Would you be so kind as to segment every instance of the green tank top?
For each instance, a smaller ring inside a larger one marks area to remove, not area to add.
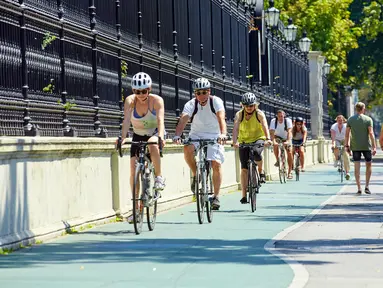
[[[248,121],[247,119],[246,121],[246,116],[244,115],[243,119],[239,126],[239,131],[238,142],[241,143],[245,143],[247,144],[255,142],[258,140],[266,140],[266,137],[262,128],[261,124],[258,120],[256,115],[257,111],[255,111]],[[241,118],[241,113],[243,113],[242,110],[238,112],[239,113],[239,118]]]

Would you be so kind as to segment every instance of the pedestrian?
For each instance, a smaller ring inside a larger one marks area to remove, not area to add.
[[[365,111],[365,104],[359,101],[355,106],[356,114],[348,118],[345,139],[345,147],[350,156],[352,152],[354,163],[354,173],[358,190],[356,194],[361,195],[362,192],[360,180],[360,168],[361,154],[364,158],[366,163],[366,173],[365,194],[371,194],[369,186],[372,170],[372,158],[376,153],[376,145],[373,127],[373,120],[368,116],[364,115]]]

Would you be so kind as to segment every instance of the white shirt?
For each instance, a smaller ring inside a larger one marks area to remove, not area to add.
[[[335,140],[342,141],[345,139],[346,129],[347,125],[346,123],[342,124],[342,128],[340,132],[339,130],[338,123],[334,123],[331,127],[331,130],[335,132]]]
[[[288,135],[287,131],[285,131],[285,121],[284,119],[282,123],[277,122],[277,125],[276,130],[275,127],[275,122],[276,120],[277,119],[273,118],[270,123],[270,130],[274,130],[276,131],[274,133],[274,135],[286,140]],[[284,118],[286,119],[286,125],[287,125],[286,129],[288,129],[292,128],[292,120],[288,118]]]
[[[217,117],[212,111],[210,105],[210,99],[208,99],[206,106],[201,106],[198,102],[198,110],[194,117],[189,135],[190,138],[196,138],[209,139],[218,137],[221,133]],[[195,97],[186,103],[182,112],[186,114],[191,118],[195,108]],[[216,113],[220,111],[224,111],[224,103],[219,97],[213,96],[213,104]]]

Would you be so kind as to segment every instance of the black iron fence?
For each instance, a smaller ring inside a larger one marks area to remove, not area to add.
[[[123,116],[123,99],[131,93],[130,82],[131,76],[140,71],[148,72],[154,80],[153,90],[164,98],[168,119],[177,116],[185,103],[192,97],[192,80],[202,75],[210,79],[213,84],[213,93],[224,100],[227,113],[227,121],[231,121],[240,107],[240,94],[253,89],[261,99],[261,106],[270,121],[278,107],[284,109],[292,116],[304,116],[310,126],[308,87],[308,69],[306,56],[285,43],[279,38],[267,34],[267,42],[262,41],[263,27],[249,33],[252,14],[240,1],[230,0],[20,0],[0,0],[0,135],[86,136],[113,137],[119,135]],[[262,56],[250,66],[250,58],[259,52],[260,42],[267,44]],[[259,66],[261,74],[251,78],[255,65]]]

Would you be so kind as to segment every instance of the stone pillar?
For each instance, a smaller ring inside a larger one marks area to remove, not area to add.
[[[325,57],[321,55],[321,51],[311,51],[308,55],[309,61],[310,77],[309,75],[310,83],[310,95],[311,117],[311,123],[312,139],[318,139],[323,138],[323,93],[322,95],[323,87],[323,83],[322,78],[323,72],[323,68]]]

